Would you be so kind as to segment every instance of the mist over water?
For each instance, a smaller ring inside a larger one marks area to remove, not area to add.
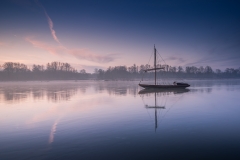
[[[191,87],[183,90],[146,91],[139,87],[137,81],[56,81],[42,82],[38,81],[32,82],[0,82],[0,159],[236,159],[240,158],[240,140],[239,136],[240,132],[240,107],[239,103],[240,91],[240,80],[187,80]]]

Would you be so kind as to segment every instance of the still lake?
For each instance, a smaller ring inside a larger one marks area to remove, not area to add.
[[[181,90],[172,90],[153,92],[141,91],[137,81],[56,81],[42,82],[38,81],[34,82],[0,82],[0,159],[93,159],[214,159],[240,159],[240,80],[188,80],[187,82],[192,86],[187,89]]]

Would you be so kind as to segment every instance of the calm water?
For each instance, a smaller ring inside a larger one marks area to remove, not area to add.
[[[113,81],[76,81],[30,82],[0,82],[0,160],[9,159],[240,159],[240,80],[196,81],[186,81],[191,84],[191,88],[184,90],[173,90],[154,92],[150,92],[142,91],[137,82],[131,81],[127,82]]]

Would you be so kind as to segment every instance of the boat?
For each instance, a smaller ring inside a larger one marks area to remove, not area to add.
[[[156,83],[152,84],[141,84],[141,80],[139,83],[139,87],[140,86],[146,89],[173,89],[180,88],[178,89],[186,88],[190,86],[188,83],[178,82],[173,82],[173,84],[157,84],[156,77],[157,77],[156,73],[157,75],[157,70],[165,69],[165,67],[157,67],[157,61],[156,56],[157,58],[156,52],[156,48],[154,44],[154,67],[152,68],[147,69],[143,70],[144,72],[153,71],[155,72],[154,77],[154,82]]]

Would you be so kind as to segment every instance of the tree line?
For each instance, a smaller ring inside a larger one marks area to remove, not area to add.
[[[184,69],[182,66],[174,67],[176,66],[164,65],[159,64],[155,67],[160,68],[164,68],[158,71],[157,72],[157,76],[158,75],[162,78],[215,78],[240,78],[240,67],[237,69],[231,68],[227,68],[223,71],[219,69],[213,70],[212,67],[208,66],[203,67],[203,66],[198,67],[194,66],[186,66]],[[150,79],[154,78],[154,72],[146,72],[147,69],[149,69],[153,68],[153,66],[147,65],[142,65],[138,66],[134,64],[134,65],[129,67],[125,66],[121,66],[109,67],[105,70],[99,69],[95,69],[95,74],[98,74],[97,78],[100,79],[128,79],[143,78]]]
[[[6,62],[2,65],[0,65],[0,81],[19,80],[74,80],[89,79],[112,80],[119,80],[140,79],[144,78],[148,79],[152,79],[154,76],[154,72],[144,72],[148,69],[150,69],[154,67],[147,64],[138,66],[135,64],[129,67],[125,66],[109,66],[106,70],[100,69],[95,69],[94,73],[87,73],[84,69],[78,70],[73,67],[68,63],[56,62],[47,63],[46,66],[33,64],[32,68],[28,68],[28,66],[22,63]],[[162,78],[240,78],[240,67],[237,69],[231,68],[227,68],[224,70],[216,69],[215,71],[209,66],[202,66],[198,67],[194,66],[186,66],[185,68],[181,66],[176,67],[174,66],[157,64],[157,68],[164,68],[159,70],[157,75],[158,75]]]
[[[14,80],[67,80],[88,79],[89,75],[84,69],[78,71],[68,63],[56,62],[47,63],[46,66],[42,65],[38,65],[34,64],[31,69],[26,65],[22,63],[6,62],[2,65],[0,65],[0,79],[1,81]]]

